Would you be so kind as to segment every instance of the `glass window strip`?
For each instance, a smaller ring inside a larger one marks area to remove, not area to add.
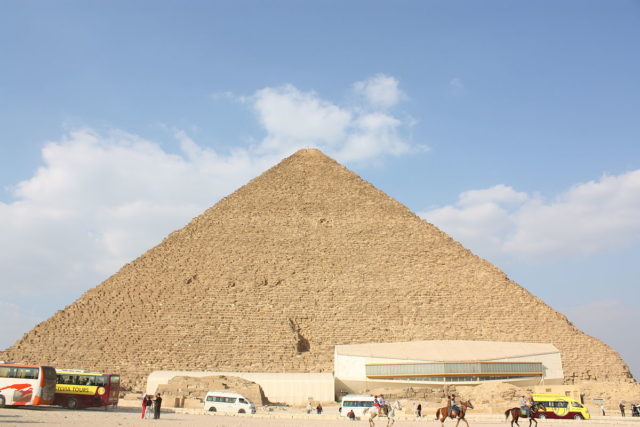
[[[502,375],[533,374],[541,375],[545,371],[541,362],[493,362],[489,363],[485,362],[462,362],[460,363],[417,363],[395,364],[370,364],[365,366],[367,376],[400,376],[423,375],[431,375],[435,376],[448,374],[465,376],[474,374],[485,375],[489,374]]]

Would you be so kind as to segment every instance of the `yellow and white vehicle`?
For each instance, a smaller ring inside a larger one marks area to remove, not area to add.
[[[534,401],[542,403],[546,407],[544,411],[538,412],[538,418],[542,419],[546,418],[553,419],[574,419],[579,420],[583,419],[587,420],[591,418],[588,409],[579,402],[572,398],[558,394],[533,394],[532,396]]]

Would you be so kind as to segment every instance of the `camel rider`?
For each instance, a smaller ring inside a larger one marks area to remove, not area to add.
[[[528,416],[528,408],[527,403],[524,396],[520,396],[519,401],[520,408],[523,416]]]
[[[449,411],[452,417],[455,417],[460,411],[459,407],[457,406],[455,394],[452,394],[450,397],[449,407]]]

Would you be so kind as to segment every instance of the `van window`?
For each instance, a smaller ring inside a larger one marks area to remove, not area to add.
[[[343,404],[344,407],[371,407],[373,406],[373,402],[369,401],[344,401]]]
[[[246,404],[248,403],[244,400],[246,399],[240,398],[239,398],[239,402],[245,404]]]
[[[572,402],[572,407],[580,408],[584,407],[579,403],[575,402]]]
[[[206,401],[212,401],[220,403],[235,403],[237,398],[233,397],[211,396],[210,396],[208,396]]]

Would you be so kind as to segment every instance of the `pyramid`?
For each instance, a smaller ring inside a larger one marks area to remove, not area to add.
[[[124,387],[142,391],[146,376],[153,370],[288,372],[330,372],[333,368],[333,351],[336,344],[422,340],[465,340],[551,342],[561,351],[566,383],[588,380],[621,382],[633,380],[629,370],[616,351],[573,326],[566,318],[507,277],[502,271],[475,255],[441,231],[318,150],[301,150],[229,195],[80,298],[31,330],[2,354],[1,359],[121,373]]]

